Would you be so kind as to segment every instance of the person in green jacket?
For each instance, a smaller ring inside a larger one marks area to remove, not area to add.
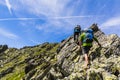
[[[85,68],[87,68],[89,64],[88,54],[91,47],[92,47],[92,43],[94,39],[98,44],[101,48],[101,45],[97,39],[98,38],[94,37],[93,30],[91,29],[89,29],[85,31],[80,35],[79,40],[80,38],[79,42],[80,48],[82,45],[82,50],[84,54],[85,58]]]

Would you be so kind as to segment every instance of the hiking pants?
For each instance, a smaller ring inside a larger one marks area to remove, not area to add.
[[[74,41],[78,41],[79,33],[80,32],[74,32]]]

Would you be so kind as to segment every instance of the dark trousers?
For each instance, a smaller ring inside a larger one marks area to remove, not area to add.
[[[74,32],[74,41],[78,41],[79,36],[79,32]]]
[[[84,54],[88,54],[90,50],[90,48],[93,46],[83,46],[82,49]]]

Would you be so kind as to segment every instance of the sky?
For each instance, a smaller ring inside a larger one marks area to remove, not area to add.
[[[73,30],[76,25],[81,25],[81,28],[84,29],[88,28],[90,26],[94,23],[97,23],[100,29],[107,35],[112,34],[118,34],[116,35],[120,36],[120,4],[119,6],[120,0],[0,0],[0,45],[2,45],[6,44],[10,47],[21,48],[25,46],[32,46],[44,43],[45,42],[51,42],[49,43],[59,42],[62,40],[67,38],[73,34]]]

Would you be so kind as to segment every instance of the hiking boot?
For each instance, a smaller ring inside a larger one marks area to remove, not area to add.
[[[90,64],[88,64],[85,66],[85,70],[90,69]]]

